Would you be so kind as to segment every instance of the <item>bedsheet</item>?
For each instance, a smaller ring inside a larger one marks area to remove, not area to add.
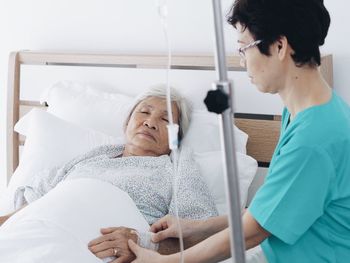
[[[99,228],[113,226],[123,226],[135,228],[141,231],[147,231],[149,227],[146,221],[130,197],[124,192],[109,183],[93,179],[77,179],[64,181],[43,197],[15,214],[0,227],[0,262],[25,263],[39,263],[43,262],[58,263],[75,262],[94,263],[105,262],[111,259],[99,260],[87,248],[88,242],[100,235]],[[247,263],[264,263],[260,260],[261,250],[257,249],[247,254]]]

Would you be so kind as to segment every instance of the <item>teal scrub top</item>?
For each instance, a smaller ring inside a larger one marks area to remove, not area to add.
[[[332,98],[327,103],[309,108],[297,114],[293,120],[289,122],[290,114],[285,108],[282,117],[282,125],[280,138],[271,161],[269,171],[264,183],[257,193],[248,209],[257,222],[272,235],[261,244],[261,246],[269,263],[281,262],[286,263],[301,263],[305,262],[312,263],[332,262],[343,263],[350,263],[350,107],[333,91]]]

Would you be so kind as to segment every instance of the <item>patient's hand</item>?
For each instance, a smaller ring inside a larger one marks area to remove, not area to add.
[[[20,210],[27,206],[27,204],[24,205],[20,208],[17,210],[12,212],[12,213],[2,216],[0,216],[0,226],[8,220],[9,218]]]
[[[116,263],[129,263],[135,259],[135,255],[131,251],[128,246],[128,240],[131,239],[136,243],[138,238],[134,229],[123,227],[111,227],[107,228],[101,229],[102,236],[99,237],[89,242],[88,247],[91,252],[95,254],[95,256],[102,259],[108,257],[117,257],[117,259],[111,262]],[[117,252],[115,255],[115,251]]]
[[[7,215],[4,215],[6,216],[0,216],[0,226],[11,216]]]

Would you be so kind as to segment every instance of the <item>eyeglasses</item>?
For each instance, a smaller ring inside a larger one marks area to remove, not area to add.
[[[261,40],[257,40],[255,41],[254,41],[250,43],[245,46],[239,48],[238,51],[241,58],[241,59],[245,60],[245,51],[250,48],[254,47],[258,45],[263,41]]]

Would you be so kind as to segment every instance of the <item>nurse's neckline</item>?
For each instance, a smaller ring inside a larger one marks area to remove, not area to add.
[[[289,115],[288,122],[287,126],[288,125],[292,122],[294,121],[299,117],[310,111],[327,106],[332,103],[333,99],[334,101],[335,94],[334,90],[331,90],[331,96],[329,100],[323,103],[311,106],[304,109],[300,111],[293,117],[292,116],[287,107],[287,110]]]

